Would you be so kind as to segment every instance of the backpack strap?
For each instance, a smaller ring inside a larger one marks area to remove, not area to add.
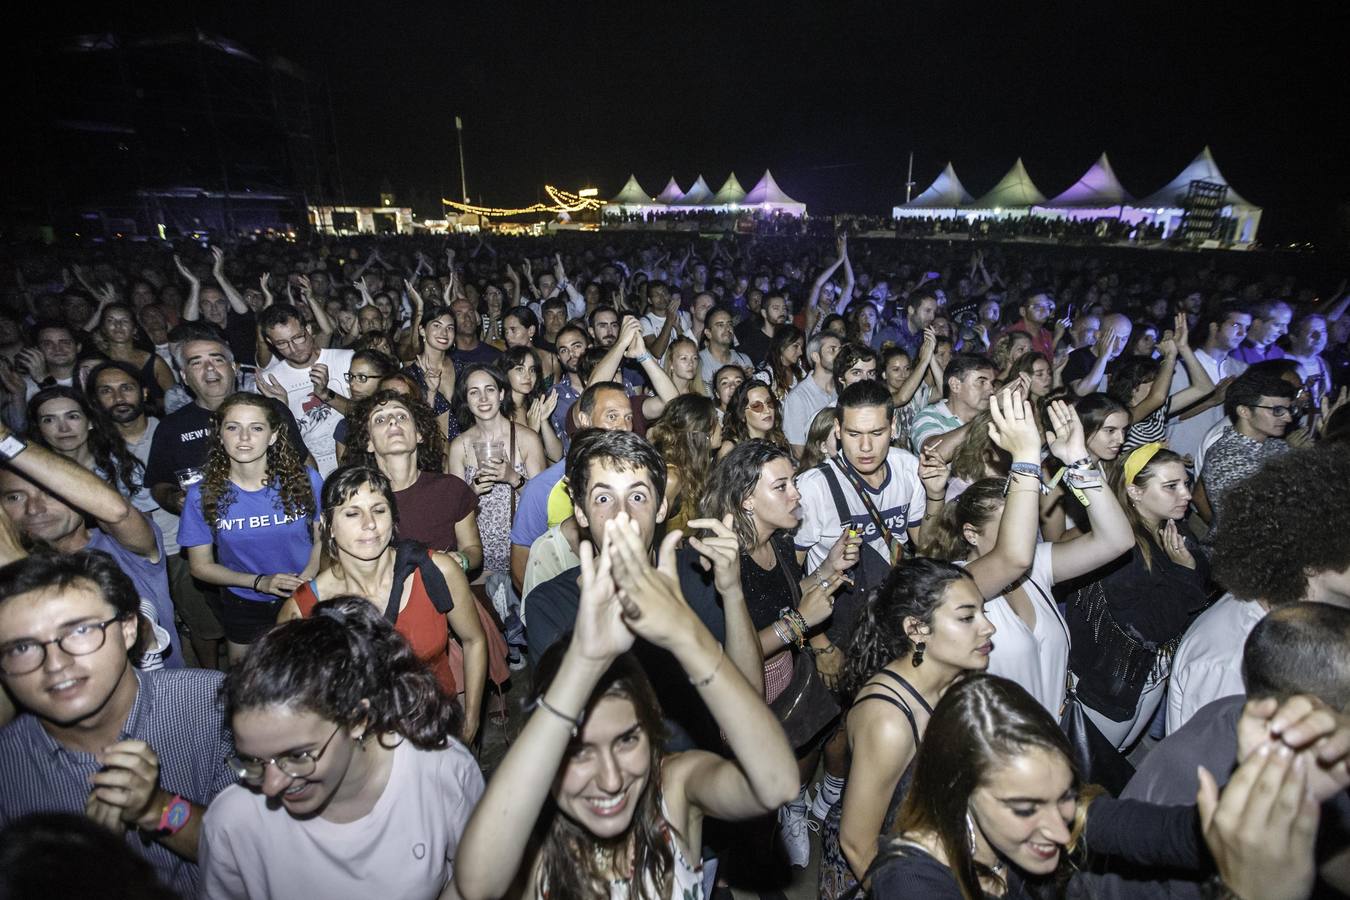
[[[837,511],[841,527],[847,530],[852,525],[852,516],[848,504],[837,476],[827,461],[823,461],[816,467],[823,472]]]

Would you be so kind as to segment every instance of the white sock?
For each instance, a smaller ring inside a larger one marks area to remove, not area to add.
[[[845,778],[833,776],[826,773],[821,782],[820,795],[825,803],[832,805],[838,802],[840,798],[845,780]]]

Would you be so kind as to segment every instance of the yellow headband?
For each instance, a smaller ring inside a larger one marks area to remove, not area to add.
[[[1138,474],[1164,446],[1161,442],[1152,442],[1140,446],[1130,453],[1123,465],[1124,478],[1126,485],[1133,485],[1134,481]]]

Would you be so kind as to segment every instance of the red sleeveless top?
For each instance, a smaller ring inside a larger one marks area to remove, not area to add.
[[[457,693],[456,680],[451,667],[449,654],[450,632],[445,614],[438,611],[425,589],[420,571],[414,570],[412,577],[412,587],[407,600],[399,610],[394,629],[408,640],[416,656],[430,666],[442,687],[452,699]],[[292,594],[302,616],[308,618],[319,601],[311,581],[303,585]]]

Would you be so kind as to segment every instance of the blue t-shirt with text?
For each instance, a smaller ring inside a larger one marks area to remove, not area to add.
[[[223,515],[219,516],[214,530],[205,522],[200,491],[201,483],[188,487],[179,528],[179,544],[184,548],[214,544],[218,563],[234,571],[253,574],[301,573],[308,564],[312,549],[312,525],[316,514],[301,519],[285,514],[279,491],[272,485],[258,491],[246,491],[231,483],[230,502]],[[274,601],[276,596],[238,587],[228,587],[230,592],[245,600]],[[316,470],[306,467],[314,498],[314,510],[318,509],[323,480]]]

